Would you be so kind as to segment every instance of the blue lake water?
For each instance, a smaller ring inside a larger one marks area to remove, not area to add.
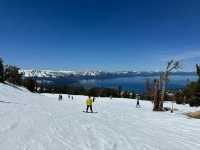
[[[125,90],[133,90],[137,92],[143,92],[144,90],[145,82],[148,78],[151,82],[152,81],[155,79],[159,79],[159,76],[145,77],[137,76],[139,77],[127,77],[111,79],[104,79],[98,80],[100,79],[90,80],[81,80],[80,83],[85,86],[88,87],[101,87],[112,88],[116,88],[119,86],[120,86]],[[185,87],[190,81],[195,81],[197,80],[197,76],[193,75],[184,75],[186,76],[180,75],[174,75],[170,77],[170,80],[167,86],[170,89],[181,89]]]

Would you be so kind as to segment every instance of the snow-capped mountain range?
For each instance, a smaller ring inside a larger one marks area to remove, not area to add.
[[[109,78],[122,77],[139,76],[149,76],[158,75],[161,73],[157,71],[142,72],[132,71],[119,71],[113,72],[95,71],[77,71],[59,70],[42,70],[30,69],[28,70],[20,70],[24,77],[30,77],[47,78],[61,78],[66,77],[83,78]],[[191,72],[175,72],[172,74],[181,75],[192,75],[195,73]]]
[[[97,76],[105,73],[101,71],[84,71],[80,72],[76,71],[58,70],[37,70],[31,69],[29,70],[20,70],[20,71],[24,76],[25,77],[42,77],[55,78],[60,77],[75,76]]]

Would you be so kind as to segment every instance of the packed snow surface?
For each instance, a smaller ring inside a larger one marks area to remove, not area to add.
[[[185,112],[199,110],[199,108],[191,108],[186,105],[175,105],[179,110],[174,113],[166,112],[152,112],[152,103],[147,101],[141,101],[141,108],[135,108],[136,100],[122,99],[97,98],[94,104],[94,111],[99,113],[85,113],[81,112],[85,109],[85,101],[86,97],[82,96],[74,96],[74,100],[68,98],[68,95],[63,95],[63,100],[58,102],[58,95],[46,94],[41,95],[32,93],[22,88],[12,87],[4,84],[0,84],[0,150],[170,150],[200,150],[200,120],[196,119],[191,119],[182,114]],[[171,105],[170,102],[164,105]]]

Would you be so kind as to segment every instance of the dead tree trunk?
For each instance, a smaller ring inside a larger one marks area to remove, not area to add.
[[[200,84],[200,65],[196,64],[196,68],[197,72],[196,70],[198,77],[198,81]]]
[[[154,104],[153,111],[158,111],[159,110],[160,98],[160,81],[158,80],[154,80]]]
[[[159,86],[159,88],[156,87],[155,90],[154,105],[154,106],[153,110],[156,111],[163,111],[163,102],[165,98],[166,86],[167,81],[169,80],[168,78],[170,73],[174,70],[176,70],[180,68],[180,63],[177,61],[172,60],[170,61],[169,61],[164,72],[162,72],[160,76],[160,80],[159,85],[158,83],[154,85],[156,86]],[[160,87],[161,89],[161,96],[160,93]],[[159,90],[159,94],[158,93]],[[158,97],[159,96],[159,99]]]
[[[162,73],[161,73],[160,79],[161,83],[160,82],[161,88],[161,99],[159,105],[160,110],[164,109],[163,108],[163,103],[165,96],[166,87],[166,83],[168,79],[168,73],[166,72]]]

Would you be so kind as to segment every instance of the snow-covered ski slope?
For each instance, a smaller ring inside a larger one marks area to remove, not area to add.
[[[190,119],[181,113],[199,109],[197,108],[189,108],[188,106],[178,105],[175,106],[180,110],[172,114],[169,112],[152,112],[152,103],[145,101],[141,102],[142,108],[136,109],[135,106],[136,101],[134,100],[121,99],[97,98],[94,104],[94,110],[98,112],[94,114],[86,113],[81,112],[85,109],[85,96],[74,96],[74,100],[68,99],[68,95],[63,95],[63,101],[58,101],[58,95],[45,94],[41,95],[31,93],[25,89],[21,88],[20,89],[6,85],[0,83],[0,150],[200,150],[200,120],[196,119]]]

